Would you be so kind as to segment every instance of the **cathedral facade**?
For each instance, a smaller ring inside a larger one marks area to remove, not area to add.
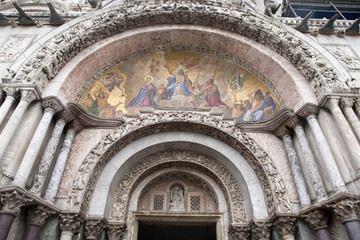
[[[330,18],[312,18],[314,12],[289,18],[290,9],[296,16],[297,8],[288,1],[279,4],[275,1],[219,1],[215,0],[197,1],[92,1],[86,2],[59,1],[46,4],[38,1],[9,2],[5,0],[0,5],[0,240],[72,239],[125,240],[148,239],[211,239],[226,240],[249,239],[316,239],[320,240],[343,239],[354,240],[360,237],[359,203],[360,189],[360,50],[359,19],[352,20],[334,6],[339,13]]]

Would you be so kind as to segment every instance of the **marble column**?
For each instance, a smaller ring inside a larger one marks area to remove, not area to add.
[[[81,218],[76,214],[60,214],[60,218],[59,223],[60,223],[61,235],[60,240],[71,240],[73,236],[75,231],[80,227],[81,222]]]
[[[354,165],[356,166],[356,170],[359,171],[360,169],[360,146],[349,125],[338,104],[340,99],[336,98],[331,98],[326,102],[325,107],[326,107],[330,110],[334,118],[339,129],[341,134],[352,160]]]
[[[282,239],[285,240],[295,240],[296,222],[296,218],[294,217],[287,217],[283,216],[285,217],[279,217],[275,222],[276,228],[280,233],[282,235]]]
[[[112,224],[107,226],[107,232],[108,240],[117,240],[122,239],[124,234],[126,230],[126,225],[124,224],[116,225],[118,224]],[[232,238],[233,240],[240,239],[247,239],[250,235],[250,228],[246,228],[246,230],[243,226],[241,230],[236,232],[241,232],[245,234],[246,235],[240,235],[245,237],[238,238],[234,237]],[[230,231],[231,233],[231,229],[232,229],[231,227]]]
[[[358,240],[360,235],[360,221],[358,217],[359,210],[358,206],[359,202],[359,200],[355,199],[345,199],[336,203],[332,206],[335,213],[336,218],[341,221],[345,228],[348,236],[349,240]]]
[[[327,224],[328,220],[328,216],[327,213],[322,210],[317,209],[312,211],[305,214],[304,216],[305,220],[315,232],[316,238],[318,240],[331,240],[331,237],[329,229]]]
[[[300,148],[304,158],[306,166],[306,171],[308,171],[310,177],[310,181],[312,185],[317,199],[326,197],[327,195],[326,191],[319,172],[314,156],[312,152],[305,134],[304,128],[303,128],[299,119],[295,116],[289,121],[287,123],[288,126],[293,128],[297,137],[299,141]]]
[[[287,152],[288,160],[290,164],[294,179],[301,205],[302,206],[310,205],[311,201],[307,190],[306,185],[300,165],[293,143],[292,139],[290,135],[290,131],[284,126],[283,126],[276,130],[275,134],[279,137],[281,137],[285,146],[286,152]]]
[[[15,102],[15,93],[19,90],[16,88],[7,88],[6,90],[5,88],[6,96],[5,100],[2,104],[0,108],[0,127],[1,125],[5,119],[14,102]]]
[[[60,152],[56,160],[54,168],[52,173],[45,193],[44,198],[48,200],[54,201],[58,189],[60,184],[61,180],[66,164],[73,140],[76,132],[74,128],[69,128],[66,133]]]
[[[360,118],[360,98],[356,98],[358,99],[355,99],[355,111],[356,115]]]
[[[262,240],[270,240],[270,237],[272,225],[270,222],[254,222],[251,228],[251,231],[252,235],[255,239]]]
[[[6,192],[1,194],[3,208],[0,212],[0,240],[6,240],[12,224],[17,215],[20,211],[21,207],[28,203],[32,201],[32,199],[30,199],[21,194],[16,191],[11,191],[13,192]]]
[[[327,172],[327,175],[332,185],[332,189],[337,190],[346,187],[338,167],[328,144],[317,120],[316,115],[318,111],[318,106],[311,104],[307,104],[298,111],[298,114],[302,117],[306,119],[310,127],[314,137],[317,146],[321,156],[322,160]]]
[[[12,115],[4,128],[1,133],[0,138],[0,160],[3,155],[8,145],[24,114],[27,108],[32,101],[36,99],[36,96],[34,92],[30,90],[21,90],[21,97],[20,101]]]
[[[54,211],[49,210],[42,206],[38,206],[30,209],[28,213],[28,216],[26,228],[23,236],[23,240],[37,240],[42,226],[45,222],[48,217],[54,213]]]
[[[340,102],[341,109],[342,109],[344,114],[352,127],[353,130],[359,140],[360,140],[360,122],[353,109],[353,108],[355,101],[353,98],[342,98]]]
[[[62,106],[56,101],[52,99],[47,99],[49,100],[43,101],[43,105],[45,108],[43,116],[33,136],[22,161],[18,169],[12,184],[15,185],[25,186],[28,178],[34,166],[35,162],[45,138],[47,132],[54,114],[62,109]]]
[[[90,220],[86,222],[85,229],[85,239],[88,240],[96,240],[100,237],[102,228],[101,228],[100,224],[101,220]]]
[[[60,117],[56,122],[55,126],[53,130],[50,138],[47,144],[39,164],[38,171],[34,179],[34,184],[30,191],[35,194],[40,196],[42,192],[51,167],[52,165],[53,159],[56,153],[63,130],[66,124],[66,122],[70,121],[72,117],[71,117],[69,113],[65,113],[63,112]]]

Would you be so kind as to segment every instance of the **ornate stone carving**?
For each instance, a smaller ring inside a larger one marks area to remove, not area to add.
[[[313,230],[320,228],[328,227],[328,214],[323,210],[316,209],[316,210],[309,212],[304,215],[305,220],[310,226]]]
[[[111,240],[117,240],[122,239],[123,236],[126,230],[126,225],[124,224],[118,225],[112,224],[107,226],[107,231],[108,239]]]
[[[302,126],[302,123],[298,116],[294,116],[293,118],[289,119],[286,123],[286,125],[292,128],[294,128],[298,126]]]
[[[7,96],[9,96],[18,97],[20,88],[18,87],[5,87],[3,90],[5,91]]]
[[[26,89],[22,89],[20,90],[21,92],[21,99],[23,99],[29,102],[30,103],[36,99],[37,99],[38,96],[37,95],[35,91],[34,90]]]
[[[64,108],[59,100],[55,97],[50,97],[42,99],[42,105],[44,109],[49,108],[53,110],[55,111],[53,112],[58,112],[62,110]]]
[[[82,218],[77,214],[72,214],[70,213],[66,214],[62,214],[61,212],[59,222],[61,231],[69,231],[74,233],[75,230],[79,228],[82,221]]]
[[[321,50],[321,47],[314,42],[310,44],[307,40],[303,40],[304,36],[288,29],[281,24],[275,21],[270,22],[265,16],[260,15],[255,12],[247,11],[241,8],[231,8],[210,2],[183,2],[174,4],[173,2],[164,2],[162,3],[148,3],[140,7],[135,3],[127,3],[126,7],[119,3],[116,8],[105,8],[94,13],[92,18],[86,17],[80,18],[77,24],[72,25],[55,35],[49,34],[47,41],[31,50],[35,53],[25,59],[20,58],[16,66],[23,66],[18,71],[15,80],[19,82],[38,81],[37,85],[42,87],[57,74],[62,67],[73,57],[85,48],[102,39],[135,27],[141,27],[162,24],[194,24],[207,26],[237,33],[243,35],[269,47],[290,61],[296,68],[302,72],[313,85],[319,100],[325,94],[337,90],[349,90],[346,82],[351,80],[350,76],[342,66],[330,64],[333,62],[326,60],[334,58],[330,53]]]
[[[233,240],[240,240],[249,239],[251,231],[250,232],[250,227],[245,226],[231,225],[229,229],[229,233],[231,234]]]
[[[49,209],[43,206],[37,206],[29,209],[27,220],[28,223],[35,224],[39,226],[42,226],[50,215],[55,214],[55,211]]]
[[[275,225],[277,229],[283,237],[287,235],[292,235],[294,236],[296,229],[296,217],[285,216],[281,216],[283,217],[279,217],[275,222]]]
[[[157,170],[174,165],[179,163],[186,166],[186,163],[193,163],[189,166],[192,168],[199,168],[199,165],[209,170],[208,175],[212,173],[210,176],[219,185],[223,192],[226,199],[229,210],[229,214],[230,220],[234,223],[242,223],[246,222],[246,212],[240,185],[229,171],[217,161],[199,153],[183,151],[172,151],[170,152],[166,152],[154,154],[139,161],[128,170],[124,175],[115,191],[112,208],[109,219],[121,222],[125,222],[126,213],[132,191],[133,191],[146,172],[147,175]],[[216,196],[213,190],[205,185],[204,188],[207,189],[215,204],[218,203]],[[204,182],[196,178],[200,184],[204,185]],[[151,184],[144,188],[144,191],[147,191]]]
[[[316,116],[318,112],[318,106],[314,104],[308,103],[306,104],[298,110],[297,114],[303,118],[305,119],[310,116],[312,116],[310,115]]]
[[[282,138],[286,135],[289,135],[290,137],[290,131],[286,126],[282,126],[280,127],[274,131],[275,135],[281,138]]]
[[[24,194],[20,193],[17,191],[14,191],[10,192],[6,192],[1,194],[1,203],[3,206],[2,211],[10,212],[16,214],[20,212],[20,208],[28,203],[32,202],[33,200],[29,198],[27,198]]]
[[[283,181],[280,177],[278,171],[265,151],[251,138],[245,133],[228,122],[213,116],[190,112],[182,112],[163,112],[152,114],[146,114],[138,118],[132,120],[121,126],[109,134],[92,149],[79,168],[77,177],[74,181],[69,194],[68,204],[67,208],[72,209],[79,209],[82,203],[87,206],[95,186],[96,181],[108,161],[117,153],[130,142],[145,136],[158,132],[179,130],[177,131],[192,131],[214,137],[224,142],[235,149],[247,160],[254,170],[264,190],[269,212],[274,214],[275,208],[279,212],[291,212],[291,208],[284,185]]]
[[[251,228],[252,236],[256,238],[254,239],[270,239],[271,230],[272,226],[272,223],[268,222],[254,222]]]
[[[358,218],[359,208],[359,204],[360,200],[356,199],[345,199],[336,203],[331,206],[332,207],[336,217],[339,221],[341,221],[352,218]]]
[[[101,225],[101,220],[87,220],[85,226],[85,233],[86,239],[98,239],[100,236],[102,230]]]
[[[348,70],[352,71],[356,70],[354,71],[360,70],[360,60],[354,53],[350,46],[346,45],[327,45],[326,48],[330,50],[330,51]]]
[[[355,99],[353,98],[346,97],[348,98],[341,98],[340,103],[341,108],[343,109],[348,108],[352,108],[355,102]]]

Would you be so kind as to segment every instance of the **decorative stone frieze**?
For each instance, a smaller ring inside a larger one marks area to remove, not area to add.
[[[249,163],[252,167],[264,189],[269,212],[273,214],[275,210],[279,212],[291,212],[291,208],[284,185],[283,181],[280,177],[276,167],[264,150],[250,137],[232,124],[226,121],[212,116],[197,113],[177,111],[179,112],[163,112],[152,114],[147,114],[134,119],[119,127],[109,134],[92,149],[79,168],[76,179],[74,181],[69,194],[67,209],[79,210],[83,204],[82,210],[86,210],[98,177],[109,160],[124,147],[131,142],[142,137],[158,132],[179,130],[192,131],[214,137],[226,143],[240,153]]]
[[[328,213],[323,210],[319,209],[315,209],[315,210],[309,212],[304,215],[305,220],[310,226],[313,230],[315,230],[321,228],[327,228],[328,226]]]
[[[6,212],[10,212],[16,214],[20,212],[20,208],[27,204],[32,202],[33,200],[27,197],[23,194],[18,192],[19,191],[10,191],[12,192],[7,192],[1,193],[1,201],[2,207],[3,205],[2,211]]]
[[[347,219],[352,219],[350,218],[356,219],[358,218],[359,210],[359,204],[360,200],[356,199],[345,199],[336,203],[331,206],[332,207],[336,217],[339,221],[343,221]]]
[[[108,225],[107,226],[107,235],[109,240],[117,240],[122,239],[123,236],[127,228],[125,224],[115,225],[117,224],[110,224]]]
[[[251,228],[247,226],[245,226],[231,225],[229,229],[229,233],[231,234],[233,240],[238,240],[249,239],[251,231]]]
[[[85,226],[85,235],[87,240],[94,239],[98,239],[100,236],[102,230],[101,225],[101,220],[87,220]]]
[[[34,225],[42,226],[50,215],[55,214],[55,211],[49,209],[43,206],[37,206],[29,209],[28,213],[27,222],[31,224],[36,224]]]
[[[92,17],[87,16],[79,19],[77,24],[63,26],[58,30],[58,34],[49,34],[48,38],[42,38],[43,44],[35,44],[27,50],[33,53],[29,58],[18,58],[11,69],[17,73],[14,80],[18,82],[33,82],[43,88],[49,80],[55,77],[62,67],[72,58],[85,48],[109,36],[137,27],[142,27],[161,24],[190,24],[207,26],[237,33],[243,35],[269,47],[290,61],[313,85],[319,100],[325,94],[333,91],[348,90],[346,82],[351,81],[351,77],[343,66],[334,64],[335,60],[334,56],[321,48],[315,41],[311,43],[295,30],[276,21],[269,22],[268,18],[251,11],[247,11],[242,8],[230,8],[226,5],[222,6],[211,3],[194,3],[190,2],[175,3],[171,2],[155,3],[148,3],[143,8],[134,3],[126,3],[126,7],[120,4],[113,8],[107,8],[94,12]]]
[[[276,218],[275,224],[276,228],[280,233],[282,235],[283,239],[288,239],[287,236],[291,236],[294,237],[296,229],[296,217],[284,216],[282,216],[277,219]]]
[[[255,238],[256,239],[270,239],[270,235],[271,233],[272,223],[270,222],[254,222],[251,228],[252,237],[253,235]]]
[[[59,222],[61,231],[68,231],[73,232],[80,227],[82,220],[82,218],[77,214],[65,213],[61,213],[60,216]]]

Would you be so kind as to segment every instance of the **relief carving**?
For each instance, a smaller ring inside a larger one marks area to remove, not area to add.
[[[283,216],[284,217],[279,217],[275,222],[276,227],[279,231],[282,236],[285,237],[286,235],[290,235],[294,236],[295,235],[296,227],[296,219],[295,217]]]
[[[327,228],[328,226],[328,215],[325,211],[317,209],[315,210],[310,212],[304,215],[305,219],[305,220],[310,226],[313,230],[315,230],[319,228]]]
[[[229,233],[231,234],[233,240],[240,240],[249,239],[251,231],[250,232],[250,227],[239,226],[235,225],[231,225],[229,229]]]
[[[358,219],[359,207],[359,203],[360,201],[357,199],[345,199],[336,203],[331,206],[332,207],[336,217],[339,221],[341,221],[352,218]]]
[[[66,214],[60,213],[60,217],[59,222],[61,231],[69,231],[74,233],[76,229],[77,229],[80,227],[82,220],[82,218],[77,214],[69,214],[71,213]]]
[[[123,236],[126,230],[126,225],[124,224],[118,225],[112,224],[114,225],[108,225],[107,228],[107,235],[109,240],[117,240],[122,239]]]
[[[161,169],[167,166],[175,166],[182,163],[185,166],[190,163],[196,163],[191,165],[191,168],[199,168],[199,165],[211,172],[206,174],[213,174],[216,176],[210,176],[213,180],[217,182],[227,199],[227,203],[229,210],[229,217],[232,217],[231,221],[234,223],[243,223],[247,221],[246,212],[244,202],[242,195],[241,188],[236,180],[228,170],[217,161],[206,156],[194,152],[180,151],[173,151],[169,152],[164,152],[151,155],[141,160],[131,167],[124,175],[115,191],[112,208],[109,219],[121,222],[125,222],[126,212],[132,192],[143,177],[145,173],[147,175],[154,171]],[[170,210],[172,209],[176,210],[180,208],[184,209],[184,191],[179,186],[176,190],[177,185],[171,189]],[[206,188],[210,190],[209,193],[215,203],[217,203],[216,196],[213,190],[209,187]],[[198,178],[199,185],[205,185]],[[145,187],[143,191],[146,191],[151,185]]]
[[[254,222],[251,228],[252,237],[253,235],[255,238],[256,239],[270,239],[271,230],[272,226],[272,223],[268,222]]]
[[[13,192],[9,192],[1,193],[1,199],[0,199],[2,206],[3,206],[2,211],[10,212],[16,214],[20,212],[20,208],[29,203],[33,201],[32,199],[28,198],[23,194],[20,193],[16,191],[11,191]]]
[[[51,215],[56,213],[56,212],[47,208],[43,206],[36,206],[38,207],[33,207],[30,209],[29,209],[27,221],[28,223],[35,224],[39,226],[42,226],[45,222],[47,218]]]

